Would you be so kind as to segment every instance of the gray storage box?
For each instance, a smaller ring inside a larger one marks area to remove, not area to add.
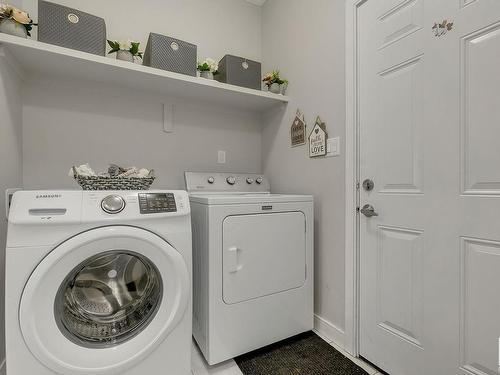
[[[219,63],[219,73],[214,77],[220,82],[253,89],[261,90],[262,86],[261,81],[262,77],[261,70],[261,63],[232,55],[226,55]]]
[[[143,65],[192,76],[197,76],[197,46],[193,44],[170,37],[158,34],[151,33],[144,54]]]
[[[39,9],[38,20],[38,40],[42,42],[103,56],[106,56],[106,27],[104,19],[98,17],[81,11],[50,2],[40,0],[38,5]]]

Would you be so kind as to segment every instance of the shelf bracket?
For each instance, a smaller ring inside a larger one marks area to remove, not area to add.
[[[173,133],[174,131],[174,105],[172,104],[163,103],[163,128],[164,132],[169,133]]]

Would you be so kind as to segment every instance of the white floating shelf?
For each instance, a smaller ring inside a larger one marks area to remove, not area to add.
[[[90,82],[99,82],[118,87],[149,92],[166,97],[173,97],[188,100],[192,102],[202,102],[224,107],[260,112],[289,103],[289,97],[212,81],[201,78],[188,76],[104,57],[43,43],[28,39],[24,39],[0,33],[0,46],[7,49],[6,54],[11,56],[20,70],[30,75],[43,75]]]

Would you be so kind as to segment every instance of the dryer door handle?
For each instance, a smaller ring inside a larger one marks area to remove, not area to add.
[[[243,266],[239,264],[239,260],[241,251],[242,250],[236,247],[230,247],[227,252],[227,258],[228,272],[231,273],[235,273],[241,270]]]

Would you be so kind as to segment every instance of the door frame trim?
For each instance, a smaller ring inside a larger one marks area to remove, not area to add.
[[[357,186],[359,182],[359,125],[358,121],[359,115],[358,100],[359,96],[358,81],[359,66],[358,61],[358,9],[369,0],[346,0],[346,44],[345,48],[346,58],[346,152],[345,188],[346,198],[345,223],[345,349],[351,356],[359,357],[360,317],[360,276],[359,267],[360,263],[359,254],[359,216],[357,212],[359,205],[359,190]]]

